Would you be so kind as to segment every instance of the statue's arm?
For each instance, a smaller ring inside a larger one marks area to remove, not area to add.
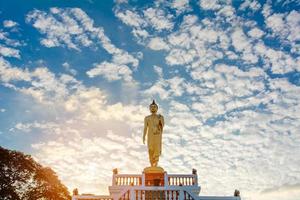
[[[144,121],[144,126],[143,139],[143,144],[145,144],[145,139],[147,132],[148,125],[147,122],[147,118],[145,118]]]
[[[164,117],[161,115],[162,128],[162,132],[163,131],[164,123]]]

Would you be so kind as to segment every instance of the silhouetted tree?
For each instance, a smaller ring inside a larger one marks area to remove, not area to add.
[[[49,168],[44,167],[35,161],[29,156],[17,151],[13,151],[5,149],[0,146],[0,200],[37,200],[41,199],[46,200],[67,200],[71,199],[71,198],[67,189],[60,181],[53,170]]]

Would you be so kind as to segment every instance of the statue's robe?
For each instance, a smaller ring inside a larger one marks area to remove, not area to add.
[[[145,127],[147,127],[147,142],[149,154],[149,159],[151,163],[151,164],[156,163],[157,164],[160,154],[161,156],[162,146],[162,134],[164,123],[164,119],[162,115],[159,115],[156,114],[145,117],[144,123],[145,121]]]

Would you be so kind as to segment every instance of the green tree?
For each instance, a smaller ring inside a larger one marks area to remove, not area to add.
[[[5,149],[0,146],[0,199],[3,200],[67,200],[71,199],[68,191],[66,187],[61,183],[56,174],[51,168],[44,167],[35,161],[29,156],[17,151],[13,151]]]

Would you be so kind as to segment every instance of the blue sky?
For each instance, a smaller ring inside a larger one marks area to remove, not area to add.
[[[299,1],[214,0],[134,1],[119,0],[113,1],[20,1],[0,1],[0,146],[20,150],[33,155],[38,161],[53,168],[70,190],[77,186],[81,192],[106,193],[113,168],[119,168],[122,173],[139,173],[148,165],[147,150],[142,143],[143,118],[149,113],[148,106],[154,98],[160,106],[159,112],[165,116],[166,126],[163,139],[163,152],[160,165],[170,173],[190,173],[192,168],[198,169],[200,183],[202,187],[202,194],[231,195],[236,188],[240,189],[244,199],[266,200],[280,197],[290,200],[295,200],[300,194],[300,135],[300,5]]]

